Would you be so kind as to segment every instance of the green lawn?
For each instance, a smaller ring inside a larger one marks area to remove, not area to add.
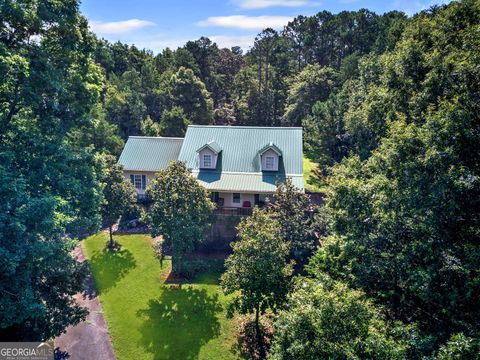
[[[226,299],[218,284],[218,276],[214,274],[203,274],[192,282],[181,286],[165,284],[172,264],[167,259],[161,268],[151,249],[149,237],[144,235],[116,235],[115,240],[121,244],[121,250],[113,254],[105,250],[107,235],[102,233],[86,239],[83,245],[90,262],[116,355],[119,360],[168,359],[218,359],[227,360],[236,358],[232,350],[235,341],[233,320],[226,318]]]
[[[304,154],[303,159],[303,168],[304,176],[305,190],[313,192],[324,192],[325,188],[325,184],[315,175],[313,171],[319,166]]]

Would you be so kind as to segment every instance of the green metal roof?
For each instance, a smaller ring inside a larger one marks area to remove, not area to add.
[[[271,142],[265,146],[261,149],[260,148],[259,154],[261,155],[266,152],[266,151],[271,149],[272,150],[278,154],[280,156],[282,156],[282,151],[272,142]]]
[[[255,173],[253,174],[220,172],[202,171],[192,173],[201,184],[211,191],[243,192],[260,193],[274,193],[276,190],[276,185],[278,181],[281,182],[285,181],[286,177],[283,173],[279,175]],[[295,186],[303,191],[304,189],[304,183],[303,176],[296,175],[298,176],[291,176],[294,187]]]
[[[272,143],[283,154],[279,159],[279,171],[271,174],[279,176],[294,175],[303,176],[302,147],[302,128],[296,127],[259,127],[237,126],[224,126],[190,125],[187,130],[179,156],[179,160],[184,162],[194,171],[199,169],[197,150],[211,141],[215,141],[222,150],[218,157],[217,164],[217,169],[204,171],[216,172],[257,173],[261,174],[260,151]]]
[[[209,148],[216,154],[219,154],[222,150],[222,148],[213,140],[212,140],[197,150],[197,152],[199,152],[203,149],[208,147]]]
[[[118,162],[123,165],[124,170],[147,171],[157,171],[166,168],[171,161],[177,160],[182,146],[183,138],[153,137],[130,136],[123,150]]]
[[[291,177],[295,186],[300,189],[304,190],[303,167],[302,128],[227,126],[212,126],[190,125],[187,130],[185,138],[144,137],[130,136],[119,159],[125,170],[144,171],[158,171],[166,168],[171,161],[177,160],[184,161],[202,185],[208,189],[214,191],[246,192],[259,193],[273,193],[276,189],[276,183]],[[261,172],[260,155],[270,148],[280,154],[278,171]],[[207,146],[218,154],[216,169],[199,169],[198,150]]]

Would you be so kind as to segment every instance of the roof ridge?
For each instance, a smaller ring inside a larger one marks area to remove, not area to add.
[[[301,177],[305,176],[301,173],[281,173],[273,171],[267,174],[266,174],[262,171],[257,172],[253,172],[229,171],[220,171],[216,170],[212,171],[211,170],[207,170],[209,174],[217,174],[238,175],[242,175],[263,176],[279,176],[283,175],[287,177]],[[205,170],[201,169],[194,169],[193,168],[192,173],[198,173]]]
[[[159,137],[147,136],[130,136],[127,138],[131,138],[148,139],[157,139],[174,140],[184,140],[184,138],[176,137],[165,137],[157,136]]]
[[[241,126],[221,125],[206,125],[190,124],[192,125],[188,125],[188,127],[193,127],[214,128],[219,128],[244,129],[258,129],[283,130],[303,130],[303,128],[301,127],[287,127],[271,126],[273,127],[265,126]]]

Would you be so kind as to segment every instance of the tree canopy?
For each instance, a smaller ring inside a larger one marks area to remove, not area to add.
[[[268,310],[277,311],[284,303],[289,289],[292,266],[286,260],[289,245],[281,240],[278,222],[268,213],[258,209],[254,209],[252,216],[243,218],[238,226],[239,241],[232,243],[233,253],[226,259],[225,264],[226,271],[221,277],[221,283],[225,294],[235,294],[228,310],[231,316],[236,310],[242,314],[255,313],[255,324],[257,340],[257,344],[260,350],[260,358],[264,358],[259,316]]]
[[[0,332],[3,339],[44,340],[60,334],[68,325],[77,324],[87,313],[73,300],[73,295],[81,289],[83,271],[70,254],[76,244],[72,239],[79,234],[96,230],[100,223],[101,186],[99,180],[101,169],[92,147],[84,147],[73,134],[80,129],[90,129],[94,124],[90,115],[101,94],[102,72],[93,60],[92,53],[95,46],[95,39],[88,30],[87,21],[79,14],[78,5],[75,1],[60,0],[56,1],[4,1],[0,6],[0,146],[0,208]]]
[[[104,224],[109,227],[110,248],[113,248],[114,244],[112,232],[112,227],[119,219],[122,214],[132,210],[136,205],[137,197],[137,193],[132,183],[126,179],[125,179],[122,166],[116,162],[115,156],[105,156],[103,160],[105,161],[104,172],[102,179],[103,185],[104,185],[103,192],[104,197],[101,208],[101,213]]]
[[[210,199],[207,190],[198,183],[184,163],[180,162],[172,162],[166,169],[158,173],[147,188],[147,195],[152,202],[147,214],[147,220],[151,227],[153,237],[162,236],[164,241],[164,245],[172,248],[172,269],[175,274],[182,275],[184,259],[185,254],[194,249],[194,245],[202,241],[209,226],[214,204]]]
[[[279,126],[303,126],[305,151],[318,165],[326,186],[325,203],[318,217],[306,218],[307,199],[286,184],[273,207],[277,216],[256,213],[240,225],[241,240],[229,263],[225,283],[236,292],[254,286],[237,304],[242,312],[259,303],[261,308],[274,307],[287,295],[283,282],[256,283],[262,265],[279,279],[289,271],[284,257],[310,258],[306,282],[315,295],[304,297],[305,307],[317,302],[323,309],[336,311],[347,303],[367,316],[352,322],[353,335],[366,342],[377,338],[395,357],[406,349],[379,326],[399,321],[418,329],[406,357],[437,356],[441,358],[467,356],[478,349],[480,198],[479,174],[480,54],[480,3],[476,0],[463,0],[432,7],[410,17],[396,10],[380,15],[365,9],[294,17],[282,30],[263,29],[245,54],[239,47],[222,48],[204,36],[176,49],[165,49],[159,53],[96,38],[79,12],[77,0],[36,1],[6,0],[0,4],[0,249],[0,332],[16,339],[43,339],[57,335],[86,316],[71,298],[81,288],[82,270],[71,256],[75,237],[97,230],[101,223],[101,209],[109,193],[102,192],[106,170],[113,171],[112,186],[122,173],[111,162],[105,170],[99,154],[118,156],[128,135],[183,136],[188,124]],[[174,253],[174,271],[182,270],[182,257],[203,237],[213,206],[205,189],[199,186],[184,164],[174,163],[153,181],[148,191],[154,202],[149,213],[154,235],[162,234]],[[297,331],[300,319],[288,310],[278,318],[280,340],[289,345],[294,333],[299,343],[309,340]],[[316,348],[299,345],[302,351],[327,351],[329,346],[343,344],[346,350],[365,356],[378,348],[349,347],[341,338]],[[301,310],[301,288],[290,294],[291,311]],[[305,326],[315,334],[325,328],[308,321]],[[256,259],[247,270],[234,259]],[[373,332],[357,332],[368,323]],[[104,220],[112,221],[110,211],[103,211]],[[326,273],[336,286],[326,284]],[[322,237],[313,243],[312,232]],[[273,291],[266,295],[260,291],[264,287]],[[310,308],[313,318],[320,315]]]
[[[274,360],[317,359],[405,359],[409,345],[409,329],[404,327],[400,324],[389,324],[384,321],[381,312],[365,296],[361,291],[349,289],[345,284],[325,279],[321,282],[303,278],[298,280],[295,289],[289,296],[286,309],[282,311],[275,325],[275,338],[269,358]]]

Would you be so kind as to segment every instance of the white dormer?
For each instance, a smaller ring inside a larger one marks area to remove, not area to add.
[[[259,151],[260,154],[261,166],[262,171],[278,171],[280,159],[280,156],[282,156],[281,150],[271,142]]]
[[[221,149],[216,142],[212,140],[197,150],[199,167],[201,169],[216,169],[216,167],[218,156],[221,151]]]

